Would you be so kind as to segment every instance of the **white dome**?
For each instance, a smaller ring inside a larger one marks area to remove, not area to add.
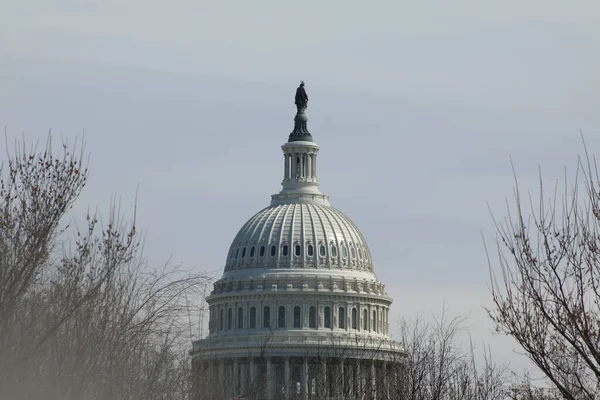
[[[192,366],[201,380],[195,378],[197,392],[213,398],[228,398],[254,390],[260,398],[273,399],[281,394],[288,398],[301,387],[302,398],[346,398],[353,379],[332,386],[327,371],[354,371],[355,366],[370,365],[369,371],[358,370],[355,381],[375,382],[376,374],[382,373],[384,377],[403,362],[402,346],[389,340],[389,310],[392,300],[385,291],[385,285],[375,276],[368,246],[357,226],[345,215],[330,204],[328,196],[320,192],[317,174],[317,154],[319,150],[307,128],[307,117],[299,105],[293,130],[283,147],[283,176],[281,192],[271,196],[271,204],[254,215],[242,226],[231,244],[222,277],[213,284],[213,289],[207,298],[209,327],[207,338],[194,342]]]
[[[340,211],[328,205],[305,203],[291,203],[289,204],[275,204],[260,211],[246,222],[236,236],[229,250],[225,268],[225,273],[247,269],[331,269],[359,271],[372,274],[373,268],[369,250],[365,239],[354,223]]]

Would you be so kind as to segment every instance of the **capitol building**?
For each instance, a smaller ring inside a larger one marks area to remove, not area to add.
[[[388,399],[402,367],[403,353],[400,345],[389,338],[389,310],[392,300],[386,293],[384,284],[377,279],[368,245],[363,235],[350,218],[331,205],[329,197],[319,190],[317,157],[319,149],[307,127],[306,104],[308,99],[301,84],[305,100],[295,100],[299,110],[294,119],[294,129],[283,146],[282,191],[271,196],[270,205],[259,211],[244,224],[234,238],[227,255],[222,277],[217,281],[206,300],[209,308],[209,334],[204,338],[194,342],[190,353],[192,357],[194,399],[216,400],[236,398],[249,399]]]

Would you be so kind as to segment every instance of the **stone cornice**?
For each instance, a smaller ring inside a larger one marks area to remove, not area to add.
[[[315,294],[319,293],[334,294],[360,295],[372,298],[382,298],[391,300],[385,292],[385,285],[376,280],[353,277],[346,278],[342,275],[289,275],[283,274],[279,275],[272,274],[262,277],[226,280],[222,279],[214,283],[211,295],[206,299],[211,299],[224,294],[231,295],[254,293],[308,293]]]
[[[289,292],[277,291],[273,292],[266,291],[258,293],[244,292],[232,292],[208,296],[206,299],[209,304],[215,304],[231,302],[261,302],[273,300],[280,301],[283,297],[286,301],[295,302],[310,303],[309,298],[313,297],[315,302],[332,301],[338,303],[345,303],[343,302],[366,304],[364,303],[381,305],[389,307],[393,300],[387,296],[381,296],[369,295],[362,293],[345,293],[341,292],[337,293],[327,292]]]
[[[298,350],[306,354],[320,352],[331,355],[337,352],[339,355],[350,350],[354,353],[367,351],[402,352],[402,346],[397,342],[392,341],[385,337],[379,337],[355,332],[351,334],[346,334],[333,331],[329,332],[306,331],[300,332],[274,330],[241,336],[233,336],[211,337],[193,342],[192,354],[197,353],[211,354],[246,353],[254,356],[263,355],[267,353],[274,355],[289,354],[290,350]]]

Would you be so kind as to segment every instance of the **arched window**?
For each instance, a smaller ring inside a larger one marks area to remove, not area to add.
[[[372,331],[378,332],[377,331],[377,314],[376,310],[373,310],[373,318]]]
[[[219,329],[221,332],[224,328],[224,311],[222,308],[220,311]]]
[[[327,306],[324,310],[324,327],[327,328],[331,328],[331,308]]]
[[[297,244],[295,247],[295,254],[296,256],[300,256],[301,252],[301,246]]]
[[[359,247],[358,251],[359,259],[362,259],[362,251]]]
[[[280,306],[278,310],[278,327],[281,328],[285,328],[285,316],[286,318],[285,308],[284,306]]]
[[[343,307],[339,307],[338,312],[338,318],[339,316],[338,324],[338,328],[343,329],[345,329],[345,311]]]
[[[239,254],[239,249],[240,248],[236,249],[235,255],[235,259],[237,259]]]
[[[261,246],[260,249],[259,254],[262,258],[264,256],[265,252],[265,246]]]
[[[265,306],[263,312],[263,328],[270,328],[270,308],[269,306]]]
[[[315,306],[311,306],[309,309],[309,328],[317,328],[316,319],[316,308]]]
[[[332,257],[337,257],[337,248],[336,246],[332,246],[331,249],[331,253]]]
[[[365,310],[363,310],[363,330],[366,331],[368,330],[368,312],[365,308]]]
[[[244,258],[246,253],[246,249],[245,246],[242,250],[242,253],[241,258]]]
[[[287,245],[283,245],[282,248],[282,254],[285,258],[288,254],[288,247]]]
[[[227,315],[228,320],[227,325],[227,329],[229,330],[233,329],[233,319],[232,310],[230,307],[228,310],[228,317]]]
[[[319,247],[319,252],[320,256],[324,257],[325,255],[326,257],[326,249],[325,245],[321,244]]]
[[[300,306],[295,306],[293,312],[293,327],[296,328],[301,328],[301,310]]]
[[[352,309],[351,319],[352,329],[357,329],[357,310],[354,306]]]
[[[312,257],[314,254],[314,250],[313,245],[309,244],[307,247],[307,252],[308,256]]]
[[[274,245],[272,246],[271,247],[270,255],[272,256],[275,256],[277,251],[277,246]]]
[[[243,309],[241,306],[238,310],[238,324],[237,328],[239,329],[243,329],[244,321]]]
[[[250,252],[250,257],[254,257],[255,251],[255,247],[253,247],[255,246],[251,247]]]
[[[347,258],[348,254],[347,249],[345,246],[342,246],[342,256],[343,258]]]
[[[354,247],[351,247],[351,256],[353,259],[356,258],[356,255]]]
[[[255,307],[251,307],[250,312],[250,327],[251,329],[255,329],[256,327],[256,309]]]

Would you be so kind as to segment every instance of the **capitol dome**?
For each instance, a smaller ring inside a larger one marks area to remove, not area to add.
[[[230,248],[225,267],[226,275],[238,275],[249,269],[314,269],[325,270],[328,274],[333,270],[355,271],[364,276],[372,275],[373,269],[370,254],[365,239],[354,223],[345,215],[334,207],[319,204],[303,203],[292,203],[290,204],[277,204],[261,210],[246,222],[236,236]]]
[[[293,130],[283,147],[283,176],[281,192],[271,196],[270,204],[245,222],[234,238],[226,256],[223,274],[213,285],[212,291],[206,299],[209,311],[208,336],[192,344],[193,367],[199,377],[195,382],[198,393],[211,393],[216,398],[253,393],[249,398],[275,400],[278,393],[287,399],[297,395],[304,399],[364,399],[363,388],[383,399],[387,391],[387,379],[399,364],[403,354],[401,346],[389,339],[389,310],[392,300],[385,291],[385,285],[376,278],[370,252],[364,237],[352,220],[332,206],[328,196],[320,192],[317,174],[317,156],[319,149],[307,128],[307,118],[303,108],[299,105]],[[347,376],[356,383],[349,386]]]

